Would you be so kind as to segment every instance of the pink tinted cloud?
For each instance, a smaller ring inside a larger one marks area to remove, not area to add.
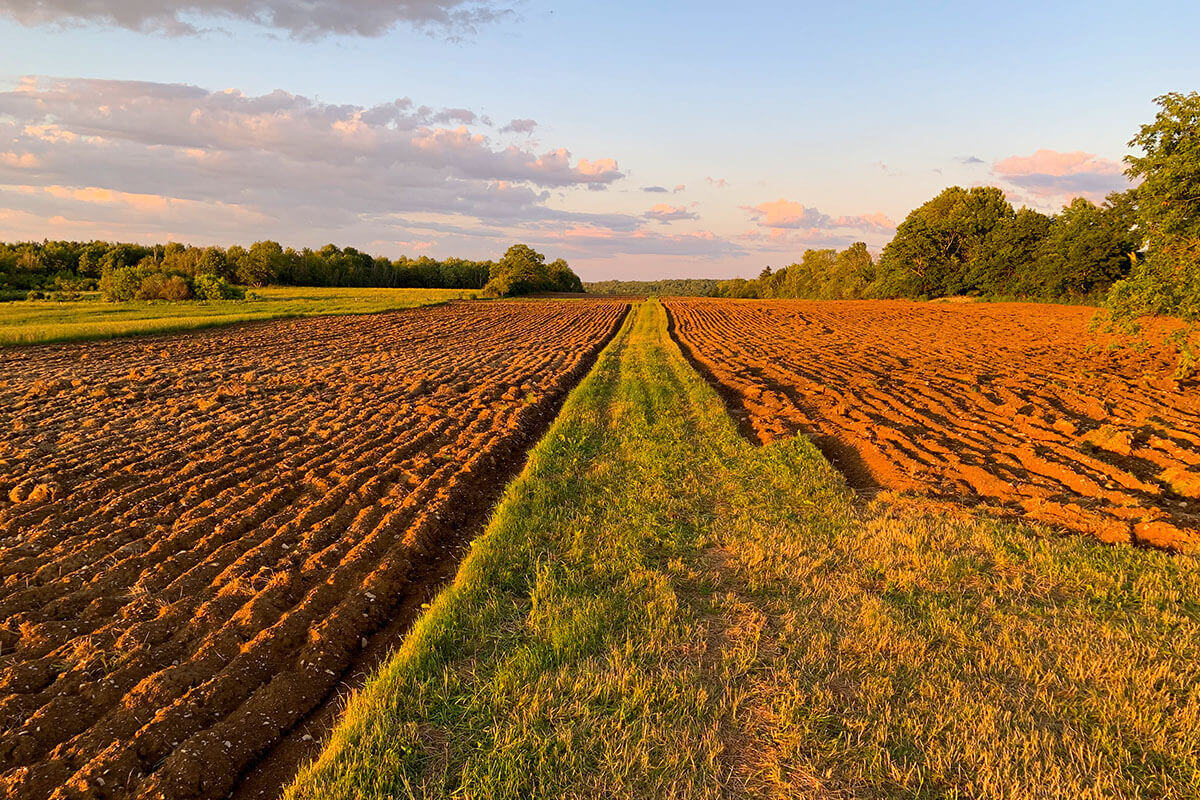
[[[778,239],[781,231],[792,230],[819,231],[843,231],[839,236],[843,239],[852,232],[890,234],[895,228],[895,222],[881,212],[858,215],[847,215],[832,217],[813,207],[781,198],[775,201],[764,202],[754,206],[741,206],[755,220],[760,228],[767,229]]]
[[[991,168],[994,175],[1022,192],[1037,204],[1049,204],[1066,202],[1079,195],[1097,202],[1110,192],[1129,189],[1130,183],[1125,175],[1123,166],[1118,162],[1082,151],[1062,152],[1046,149],[1040,149],[1029,156],[1012,156],[995,162]]]
[[[413,251],[424,251],[429,249],[436,245],[436,241],[428,240],[374,240],[371,245],[378,246],[390,245]]]
[[[578,162],[577,172],[580,177],[580,182],[601,182],[606,183],[623,176],[613,158],[604,158],[591,161],[582,157]]]
[[[866,231],[893,232],[896,227],[896,222],[882,212],[868,213],[870,214],[837,217],[833,222],[833,227],[848,228]]]
[[[1064,176],[1088,173],[1112,175],[1123,174],[1123,169],[1120,163],[1081,151],[1069,152],[1062,152],[1046,149],[1041,149],[1029,156],[1012,156],[995,163],[993,169],[1002,176],[1015,176],[1033,174],[1043,174],[1051,176]]]
[[[83,0],[9,0],[0,9],[0,13],[26,25],[75,25],[88,24],[175,36],[199,34],[205,30],[204,24],[232,19],[285,32],[296,38],[311,39],[332,35],[380,36],[397,26],[406,25],[422,29],[436,28],[454,36],[475,30],[476,26],[515,15],[510,7],[485,0],[283,0]],[[198,17],[205,21],[198,25],[192,21]]]
[[[816,209],[781,198],[779,200],[766,202],[753,206],[742,206],[741,208],[749,213],[751,217],[757,219],[759,226],[767,228],[796,228],[819,227],[828,223],[830,218]]]
[[[583,225],[568,227],[560,231],[548,231],[539,242],[563,247],[581,256],[593,258],[607,258],[620,255],[638,255],[691,256],[703,258],[715,258],[744,255],[746,251],[742,246],[707,230],[673,234],[666,234],[648,230],[622,231],[596,226]]]
[[[0,163],[14,168],[23,169],[33,168],[37,166],[41,163],[39,158],[32,153],[27,152],[19,154],[11,151],[0,153]]]
[[[499,130],[503,133],[515,133],[531,135],[538,125],[534,119],[513,119]]]

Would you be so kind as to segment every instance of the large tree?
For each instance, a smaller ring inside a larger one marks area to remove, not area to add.
[[[506,252],[502,258],[491,267],[490,278],[484,289],[485,294],[501,297],[550,291],[571,292],[583,292],[582,283],[564,260],[559,259],[547,265],[543,254],[524,244],[514,244]]]
[[[1013,217],[1015,213],[1001,189],[994,187],[978,187],[970,189],[955,186],[947,189],[910,213],[900,225],[894,238],[883,250],[878,266],[878,273],[870,292],[877,296],[939,296],[957,294],[970,288],[969,277],[975,258],[981,251],[985,238],[1003,220]]]
[[[1160,109],[1154,121],[1143,126],[1129,144],[1140,149],[1143,155],[1127,157],[1129,177],[1142,180],[1137,190],[1137,210],[1140,236],[1144,238],[1148,250],[1128,279],[1114,284],[1106,302],[1118,318],[1128,320],[1138,315],[1152,313],[1171,314],[1193,321],[1200,320],[1200,92],[1187,93],[1171,93],[1155,98]]]

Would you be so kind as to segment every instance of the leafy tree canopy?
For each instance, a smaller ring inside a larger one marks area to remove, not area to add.
[[[1119,327],[1133,327],[1137,317],[1147,314],[1175,315],[1192,323],[1200,322],[1200,93],[1192,92],[1188,94],[1170,93],[1156,99],[1160,109],[1154,122],[1143,126],[1129,144],[1142,150],[1143,155],[1127,157],[1127,174],[1142,181],[1136,191],[1136,215],[1139,235],[1145,239],[1147,251],[1127,279],[1114,284],[1105,301]]]

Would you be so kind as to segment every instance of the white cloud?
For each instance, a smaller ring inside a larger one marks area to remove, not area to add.
[[[379,36],[399,25],[441,29],[448,32],[462,32],[513,14],[510,7],[485,0],[6,0],[0,12],[23,24],[100,25],[175,36],[198,33],[205,22],[242,21],[285,32],[297,38],[314,38],[333,34],[344,35]]]

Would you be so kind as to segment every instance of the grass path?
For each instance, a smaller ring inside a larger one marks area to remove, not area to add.
[[[114,338],[122,336],[185,331],[251,321],[308,316],[372,313],[422,306],[478,294],[469,290],[441,289],[334,288],[316,287],[268,287],[255,290],[262,300],[205,302],[199,301],[168,302],[140,301],[109,303],[96,299],[67,302],[41,301],[19,301],[0,303],[0,346]]]
[[[653,301],[636,308],[534,453],[454,580],[417,624],[401,649],[352,702],[323,755],[299,776],[287,795],[292,800],[424,797],[511,798],[905,797],[970,798],[1196,797],[1200,790],[1200,572],[1194,559],[1101,544],[885,500],[861,509],[838,475],[803,437],[760,448],[741,440],[712,389],[697,376],[667,336],[664,311]]]

